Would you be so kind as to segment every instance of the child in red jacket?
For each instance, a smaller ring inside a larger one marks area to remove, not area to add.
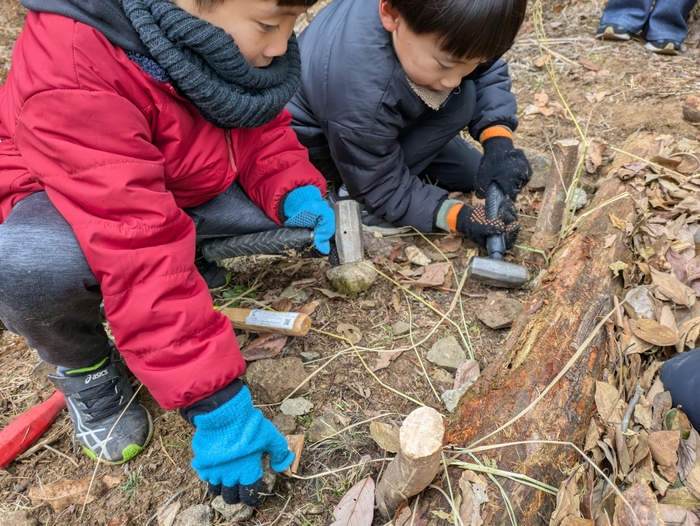
[[[284,470],[294,459],[283,438],[253,405],[248,391],[238,379],[245,368],[230,321],[214,310],[206,284],[194,266],[196,235],[234,235],[257,214],[267,230],[281,225],[314,228],[316,248],[327,253],[334,226],[333,210],[321,199],[326,185],[290,128],[290,115],[283,109],[300,82],[300,58],[293,30],[296,19],[314,0],[22,0],[30,10],[24,30],[17,41],[7,82],[0,90],[0,319],[58,370],[52,380],[65,395],[78,440],[89,455],[113,464],[128,460],[145,448],[153,429],[148,411],[131,399],[133,394],[120,360],[101,323],[100,305],[102,301],[119,350],[130,368],[165,409],[180,408],[184,417],[195,425],[193,466],[214,494],[222,493],[225,502],[255,505],[259,497],[262,453],[269,452],[273,469]]]

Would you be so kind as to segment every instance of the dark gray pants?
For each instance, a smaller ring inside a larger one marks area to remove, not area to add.
[[[41,359],[49,363],[71,368],[86,367],[96,364],[108,354],[110,346],[100,315],[101,291],[70,226],[55,208],[43,191],[29,196],[16,205],[7,219],[0,227],[0,319],[9,330],[24,337],[30,347],[36,349]],[[229,189],[204,204],[186,211],[195,222],[198,239],[258,232],[280,228],[250,201],[235,182]]]
[[[426,155],[423,143],[428,138],[419,129],[407,134],[400,140],[404,151],[404,161],[411,174],[421,177],[425,177],[430,182],[450,191],[470,192],[474,189],[476,176],[482,155],[477,149],[458,136],[452,139],[440,150],[436,153]],[[340,174],[332,159],[327,158],[319,159],[310,158],[312,162],[327,180],[337,183],[341,182]]]

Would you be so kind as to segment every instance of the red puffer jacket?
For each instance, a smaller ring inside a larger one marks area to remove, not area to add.
[[[315,185],[325,192],[325,181],[310,163],[306,151],[298,142],[286,111],[265,127],[225,132],[208,123],[168,84],[155,82],[93,28],[59,15],[30,12],[13,52],[13,64],[6,83],[0,90],[0,223],[6,219],[15,203],[32,193],[43,190],[72,227],[104,294],[105,310],[119,348],[130,368],[165,409],[187,406],[221,389],[246,369],[229,320],[213,310],[211,295],[194,266],[195,226],[181,208],[198,205],[221,193],[237,178],[249,197],[275,221],[281,197],[298,186]]]

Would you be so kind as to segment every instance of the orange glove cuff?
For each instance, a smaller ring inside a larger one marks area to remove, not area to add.
[[[483,131],[480,136],[480,142],[482,143],[491,138],[498,137],[505,137],[513,140],[514,136],[511,130],[503,126],[492,126]]]
[[[462,204],[457,204],[452,206],[448,212],[446,218],[446,223],[451,232],[457,232],[457,217],[459,212],[464,205]]]

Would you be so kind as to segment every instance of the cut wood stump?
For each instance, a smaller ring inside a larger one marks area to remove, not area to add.
[[[618,155],[589,208],[590,213],[574,234],[565,240],[553,256],[551,267],[514,323],[511,332],[500,353],[462,399],[447,426],[446,442],[461,447],[501,444],[509,442],[546,440],[572,442],[581,448],[593,412],[595,381],[600,378],[607,361],[607,348],[603,330],[592,339],[574,364],[540,401],[522,417],[495,435],[481,440],[527,408],[553,381],[602,319],[613,307],[613,296],[621,291],[621,279],[614,277],[609,265],[618,261],[631,263],[632,255],[623,241],[624,233],[613,225],[609,214],[634,222],[637,215],[633,199],[625,198],[600,206],[609,200],[626,192],[637,199],[638,193],[631,185],[614,176],[616,169],[631,162],[629,155]],[[501,447],[484,453],[494,460],[500,470],[523,474],[557,487],[566,476],[566,470],[582,460],[571,446],[535,443]],[[511,500],[519,526],[545,525],[555,505],[554,498],[529,486],[500,478],[500,482]],[[624,150],[647,160],[658,153],[658,144],[647,131],[629,137]],[[496,489],[481,514],[485,525],[509,523],[504,502]],[[428,497],[434,509],[444,509],[446,504],[439,493],[432,492]],[[435,514],[426,513],[430,525],[447,525]],[[618,240],[606,249],[605,238],[615,234]],[[458,473],[454,470],[452,488],[457,487]]]
[[[411,412],[400,428],[399,451],[388,467],[377,485],[376,500],[379,511],[385,518],[390,519],[403,501],[423,491],[431,482],[439,472],[445,430],[441,415],[435,409],[428,407],[421,407]]]

